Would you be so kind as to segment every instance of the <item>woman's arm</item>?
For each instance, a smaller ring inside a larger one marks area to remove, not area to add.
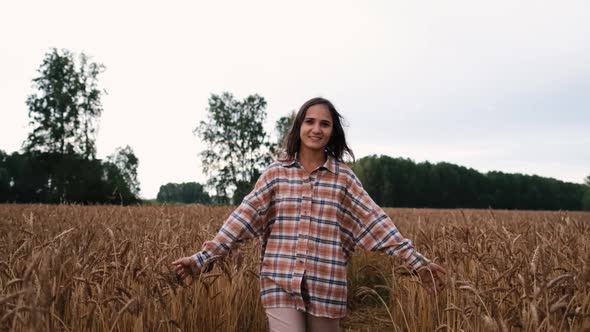
[[[352,229],[355,245],[367,250],[384,252],[389,255],[398,257],[405,261],[407,266],[417,273],[426,289],[436,292],[444,288],[443,275],[447,273],[443,267],[431,262],[416,250],[411,241],[403,236],[389,217],[370,197],[354,174],[352,173],[350,183],[347,187],[347,192],[343,201],[345,211],[344,215]]]
[[[429,261],[415,249],[411,241],[403,236],[389,217],[370,197],[354,174],[352,174],[343,203],[345,210],[344,217],[348,220],[347,225],[351,225],[351,233],[353,234],[355,245],[367,250],[383,252],[389,255],[401,258],[412,270],[416,270],[423,266],[428,265]]]
[[[202,250],[189,257],[184,257],[177,260],[172,263],[175,267],[176,273],[180,278],[195,274],[208,264],[210,260],[221,256],[225,256],[234,248],[237,243],[250,239],[259,235],[264,226],[265,216],[273,197],[273,169],[269,168],[261,175],[256,184],[254,189],[246,196],[236,210],[233,211],[213,239],[203,243]]]

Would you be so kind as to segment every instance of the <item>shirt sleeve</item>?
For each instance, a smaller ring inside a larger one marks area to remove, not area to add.
[[[354,238],[355,245],[367,250],[383,252],[391,256],[395,256],[402,259],[413,271],[428,264],[429,260],[419,253],[413,245],[411,240],[404,238],[388,215],[373,201],[354,174],[352,174],[352,179],[347,187],[347,191],[343,201],[344,205],[344,218],[349,220],[347,224],[352,225],[351,232]]]
[[[240,205],[232,212],[216,235],[212,240],[204,242],[201,250],[191,257],[196,263],[199,268],[205,266],[211,259],[215,259],[220,256],[225,256],[239,243],[258,236],[264,226],[265,216],[267,210],[272,200],[273,190],[272,169],[267,169],[258,179],[254,189],[245,197]]]

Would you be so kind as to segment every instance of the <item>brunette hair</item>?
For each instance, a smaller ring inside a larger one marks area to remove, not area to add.
[[[347,144],[342,124],[343,119],[334,106],[329,100],[320,97],[316,97],[309,100],[304,103],[299,110],[296,116],[292,126],[283,143],[283,152],[281,160],[294,160],[296,154],[299,150],[301,142],[300,133],[301,126],[305,118],[307,111],[311,106],[318,105],[325,105],[331,114],[333,127],[332,135],[325,149],[326,153],[336,159],[337,161],[344,162],[343,158],[346,153],[351,158],[354,163],[354,156],[353,152]]]

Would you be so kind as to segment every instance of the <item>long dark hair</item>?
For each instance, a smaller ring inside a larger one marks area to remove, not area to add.
[[[320,97],[316,97],[309,100],[304,103],[299,110],[296,116],[292,126],[283,143],[283,152],[281,160],[294,160],[296,154],[299,150],[301,142],[300,133],[301,126],[305,118],[308,109],[312,106],[321,104],[326,106],[331,114],[333,126],[332,135],[325,149],[325,152],[340,162],[344,162],[343,158],[346,153],[354,161],[354,155],[347,143],[342,125],[343,118],[338,112],[332,103],[328,100]]]

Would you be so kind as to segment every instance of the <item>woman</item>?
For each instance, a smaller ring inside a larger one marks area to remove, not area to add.
[[[286,139],[285,158],[270,165],[259,178],[253,191],[245,197],[242,203],[229,217],[213,240],[205,242],[201,251],[190,257],[184,257],[173,262],[177,275],[183,279],[200,271],[207,261],[215,256],[226,255],[238,241],[260,236],[262,241],[260,282],[262,301],[268,317],[271,331],[307,331],[324,331],[340,331],[339,320],[346,315],[346,265],[355,247],[386,253],[403,259],[411,270],[416,270],[428,290],[439,291],[443,288],[442,276],[446,273],[442,267],[429,261],[416,251],[410,240],[403,238],[390,218],[370,198],[353,172],[343,161],[344,154],[354,157],[346,141],[340,115],[329,100],[314,97],[302,106]]]

